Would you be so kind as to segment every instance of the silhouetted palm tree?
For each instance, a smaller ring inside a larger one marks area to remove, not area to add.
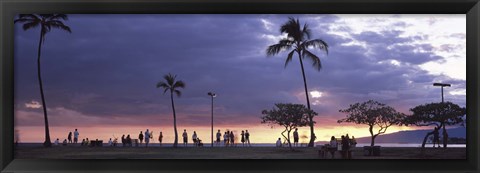
[[[311,31],[307,24],[304,24],[302,29],[299,20],[294,18],[290,17],[286,23],[282,25],[280,29],[281,33],[286,33],[288,37],[281,40],[276,44],[269,46],[266,51],[268,56],[273,56],[279,53],[284,50],[289,50],[293,48],[288,54],[285,64],[285,68],[292,59],[294,54],[297,53],[300,62],[304,84],[305,91],[308,109],[310,110],[310,103],[308,93],[306,78],[304,70],[303,61],[304,58],[307,58],[313,61],[313,66],[319,71],[322,67],[320,58],[308,50],[309,47],[316,48],[323,50],[328,54],[328,47],[327,43],[320,39],[316,39],[310,40]],[[308,146],[313,148],[315,138],[313,116],[309,116],[309,124],[311,132],[310,142]]]
[[[173,113],[174,125],[175,140],[173,146],[173,147],[177,147],[178,143],[178,136],[176,122],[176,115],[173,97],[174,92],[179,98],[181,96],[181,92],[177,89],[181,88],[185,88],[185,84],[182,80],[176,81],[176,75],[173,75],[169,73],[170,74],[165,75],[164,78],[166,82],[162,81],[161,81],[157,84],[157,88],[163,88],[164,90],[164,94],[168,91],[170,91],[171,97],[171,101]]]
[[[52,28],[54,28],[62,30],[67,31],[71,33],[70,27],[66,26],[62,21],[68,20],[67,15],[63,14],[20,14],[18,19],[15,20],[14,23],[18,22],[23,23],[23,30],[27,30],[41,26],[40,27],[40,36],[38,48],[37,59],[37,71],[40,88],[41,97],[42,101],[42,106],[44,114],[45,128],[45,138],[44,147],[50,147],[51,145],[49,130],[48,119],[46,106],[41,75],[41,65],[40,61],[42,44],[45,40],[46,34],[51,31]]]

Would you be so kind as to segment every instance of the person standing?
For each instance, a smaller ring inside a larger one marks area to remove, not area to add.
[[[74,143],[78,143],[79,131],[78,133],[77,129],[75,129],[74,134]]]
[[[148,128],[145,133],[145,142],[147,148],[149,143],[150,137],[150,133]]]
[[[192,140],[194,144],[194,146],[198,146],[197,135],[195,130],[192,136]]]
[[[223,139],[224,137],[224,146],[228,146],[228,135],[229,137],[228,132],[227,130],[224,134]]]
[[[188,135],[186,131],[186,129],[184,129],[184,131],[182,135],[183,139],[184,147],[186,147],[188,142]]]
[[[220,145],[220,139],[222,135],[221,136],[220,128],[216,134],[216,142],[217,146]]]
[[[230,140],[230,144],[232,147],[235,146],[234,135],[233,131],[231,131],[229,136]]]
[[[69,132],[67,139],[68,139],[68,143],[72,143],[72,132]]]
[[[297,147],[298,145],[299,137],[298,132],[298,128],[296,128],[293,134],[294,140],[294,146]]]
[[[121,138],[123,148],[124,146],[125,148],[126,142],[125,135],[123,134]]]
[[[241,135],[241,139],[242,145],[244,148],[245,144],[245,134],[243,130],[242,130]]]
[[[126,138],[126,142],[131,148],[132,146],[132,140],[130,136],[130,134],[128,134]]]
[[[140,144],[142,144],[144,136],[143,135],[142,131],[140,131],[139,137],[138,137],[140,141]]]
[[[439,134],[439,130],[436,126],[434,129],[433,147],[435,148],[435,143],[439,144],[438,145],[439,148],[440,146]]]
[[[163,135],[161,131],[160,130],[159,140],[158,138],[160,146],[162,146]]]
[[[250,135],[248,131],[249,130],[246,130],[245,137],[245,139],[249,147],[252,146],[250,144],[250,140],[249,139]]]

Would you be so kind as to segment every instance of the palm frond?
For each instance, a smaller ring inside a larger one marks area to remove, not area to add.
[[[52,20],[61,19],[64,20],[68,20],[68,16],[64,14],[54,14],[47,19]]]
[[[293,38],[296,41],[301,41],[302,34],[300,28],[299,20],[292,17],[289,17],[289,19],[285,24],[281,26],[280,31],[282,33],[286,33],[289,38]]]
[[[181,95],[181,91],[177,90],[174,90],[175,94],[176,92],[177,97],[180,97]]]
[[[173,75],[170,73],[166,75],[165,74],[164,79],[168,82],[166,83],[170,86],[173,86],[174,84],[174,80],[175,82],[176,75]]]
[[[160,88],[170,88],[170,86],[167,86],[169,85],[164,82],[160,82],[158,83],[157,83],[156,87],[158,88],[162,87]]]
[[[291,48],[291,45],[288,45],[283,43],[279,43],[277,44],[271,45],[267,48],[266,52],[268,57],[269,56],[272,56],[277,54],[283,50],[287,50]]]
[[[309,40],[311,36],[311,31],[309,27],[308,28],[308,24],[305,23],[303,28],[302,31],[302,40]]]
[[[319,57],[318,57],[314,54],[307,50],[303,50],[302,55],[303,59],[304,58],[308,57],[313,63],[312,65],[318,70],[320,70],[322,67],[322,65]]]
[[[285,63],[284,68],[286,68],[288,64],[288,63],[292,61],[293,55],[295,52],[295,50],[292,50],[288,55],[286,60]]]
[[[71,31],[70,27],[67,26],[62,23],[64,22],[58,21],[49,21],[48,20],[47,25],[52,27],[55,28],[67,31],[67,32],[71,33]]]
[[[38,27],[40,24],[40,22],[31,22],[23,24],[22,28],[24,29],[22,30],[27,30],[29,29]]]
[[[318,48],[325,51],[328,55],[328,44],[324,41],[320,39],[313,39],[315,40],[310,40],[303,43],[303,45],[306,49],[307,48],[309,47]]]
[[[174,85],[173,84],[173,88],[185,88],[185,83],[184,82],[180,80],[181,81],[176,81]]]

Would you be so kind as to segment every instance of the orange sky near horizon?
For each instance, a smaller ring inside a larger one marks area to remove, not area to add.
[[[133,139],[138,138],[140,131],[144,132],[147,128],[151,131],[153,131],[154,138],[153,143],[158,143],[159,131],[163,131],[163,143],[173,143],[174,137],[173,126],[154,127],[136,126],[127,127],[117,126],[105,126],[103,127],[76,127],[79,131],[80,134],[79,139],[80,141],[85,138],[92,140],[98,139],[107,142],[110,138],[114,139],[114,135],[120,141],[122,134],[126,135],[130,134]],[[279,126],[272,128],[264,124],[259,125],[245,126],[215,127],[214,128],[214,140],[217,129],[221,130],[222,136],[226,129],[233,130],[237,141],[240,142],[240,134],[242,130],[248,130],[251,136],[250,137],[251,143],[273,143],[281,136],[281,132],[285,129]],[[328,141],[332,135],[338,137],[342,135],[349,134],[349,136],[355,136],[356,138],[370,136],[367,126],[357,125],[342,125],[342,124],[335,127],[315,127],[315,132],[317,136],[317,141]],[[45,135],[43,126],[19,126],[15,128],[19,131],[20,142],[43,142]],[[195,130],[200,139],[205,143],[210,143],[211,127],[201,126],[178,126],[179,142],[184,129],[186,129],[189,137],[189,142],[191,142],[191,136]],[[74,131],[75,127],[52,126],[50,129],[50,134],[52,143],[57,137],[61,141],[67,138],[69,132]],[[300,140],[301,143],[307,143],[310,135],[308,126],[299,128]],[[418,129],[417,127],[393,126],[387,130],[387,133],[392,133],[400,131]],[[309,137],[307,138],[301,137],[305,135]]]

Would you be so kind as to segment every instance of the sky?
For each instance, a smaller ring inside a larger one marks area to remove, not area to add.
[[[368,136],[368,126],[336,122],[347,116],[337,110],[345,109],[351,104],[372,99],[386,104],[403,113],[410,114],[409,109],[421,104],[441,101],[440,88],[432,86],[434,82],[451,83],[452,87],[445,88],[444,99],[466,107],[466,16],[462,14],[423,14],[419,15],[377,14],[373,15],[339,14],[283,14],[217,15],[195,14],[115,15],[71,14],[65,24],[71,27],[72,33],[52,29],[47,35],[42,50],[42,73],[52,141],[57,138],[65,139],[68,133],[76,128],[80,130],[80,138],[101,139],[106,140],[126,134],[137,136],[139,132],[149,128],[157,138],[159,130],[163,132],[165,141],[173,141],[173,119],[169,94],[155,87],[170,72],[186,83],[181,96],[174,98],[179,132],[186,128],[190,136],[195,130],[204,142],[210,141],[211,115],[211,98],[206,94],[211,91],[218,95],[214,100],[214,129],[223,132],[228,128],[238,134],[243,130],[250,130],[252,142],[263,143],[274,143],[284,128],[261,124],[261,110],[273,108],[275,103],[293,103],[306,104],[303,82],[298,56],[285,68],[286,51],[270,58],[266,56],[266,48],[285,37],[278,29],[291,17],[299,18],[301,23],[308,23],[312,30],[312,39],[320,38],[329,44],[328,54],[319,50],[312,50],[321,60],[323,68],[319,71],[313,69],[311,60],[304,63],[312,109],[317,112],[315,132],[319,140],[328,140],[330,136],[347,134],[359,137]],[[36,58],[40,28],[23,31],[20,24],[15,25],[15,125],[23,142],[44,142],[44,126],[36,68]],[[418,128],[393,126],[386,133]],[[309,135],[309,127],[299,128],[300,136]]]

